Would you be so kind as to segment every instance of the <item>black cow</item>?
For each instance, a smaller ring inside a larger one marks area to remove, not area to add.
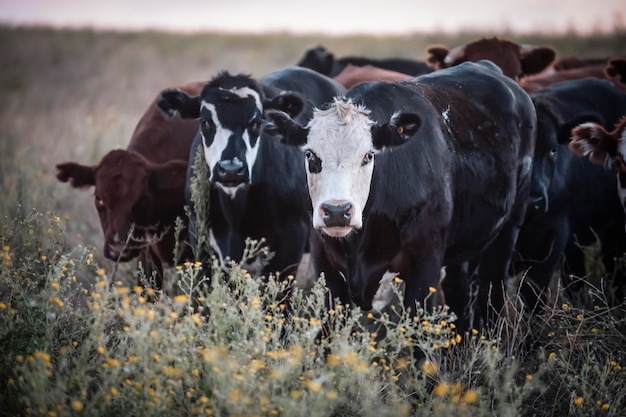
[[[177,112],[184,118],[200,119],[201,125],[189,155],[192,162],[199,147],[203,150],[209,172],[210,196],[208,241],[225,269],[227,257],[238,262],[242,259],[246,238],[266,239],[268,248],[275,254],[265,269],[261,270],[255,262],[243,266],[252,273],[295,273],[306,246],[310,228],[304,167],[301,151],[283,146],[263,132],[263,114],[269,108],[284,110],[303,123],[311,117],[313,106],[318,106],[345,92],[344,88],[329,78],[309,69],[290,67],[256,80],[247,75],[232,75],[226,72],[220,73],[205,85],[200,95],[193,97],[180,90],[163,91],[159,107],[170,116]],[[198,226],[188,185],[187,197],[191,207],[190,224],[191,245],[196,248]],[[189,164],[188,183],[195,174],[192,163]],[[202,260],[207,254],[197,253],[196,258]]]
[[[608,81],[592,78],[557,83],[531,94],[537,112],[538,126],[533,168],[532,184],[526,219],[519,235],[513,264],[515,273],[527,271],[527,278],[522,295],[531,310],[539,307],[538,301],[543,299],[536,296],[546,290],[565,257],[563,279],[571,275],[583,278],[587,273],[581,246],[588,246],[599,239],[605,266],[610,273],[614,268],[614,256],[621,256],[626,248],[624,240],[624,214],[616,191],[616,178],[614,172],[592,163],[587,158],[575,155],[567,149],[572,128],[583,122],[594,122],[610,129],[626,111],[626,95]]]
[[[283,135],[286,143],[299,146],[306,157],[308,186],[313,206],[313,235],[311,253],[317,274],[324,272],[331,294],[345,304],[353,301],[365,310],[384,306],[389,293],[388,282],[397,274],[405,283],[404,305],[415,312],[415,303],[428,299],[427,306],[437,304],[434,297],[428,297],[431,287],[440,288],[440,272],[444,264],[457,270],[469,261],[476,260],[480,292],[480,320],[487,319],[488,294],[491,290],[492,313],[498,313],[503,306],[503,287],[518,230],[523,220],[530,184],[535,132],[535,112],[528,95],[490,61],[467,63],[410,80],[393,83],[375,82],[359,84],[325,110],[317,110],[308,126],[301,127],[285,114],[277,112],[267,114],[274,128]],[[464,330],[467,324],[464,310],[468,302],[467,283],[460,281],[461,276],[449,271],[443,283],[446,301],[460,318],[459,329]]]
[[[337,59],[332,53],[322,46],[316,46],[306,50],[302,58],[298,61],[297,65],[303,67],[312,69],[322,74],[330,77],[334,77],[343,71],[349,63],[355,66],[363,66],[370,65],[375,67],[398,72],[414,76],[431,73],[434,69],[426,63],[420,61],[402,58],[380,58],[382,59],[364,57],[348,56]]]

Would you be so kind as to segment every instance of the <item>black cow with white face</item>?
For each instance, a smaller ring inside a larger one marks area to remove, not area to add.
[[[196,247],[198,229],[189,187],[190,179],[194,177],[193,162],[198,148],[202,147],[209,172],[210,194],[208,242],[226,269],[226,257],[239,262],[243,254],[246,238],[265,239],[270,250],[276,254],[263,271],[254,263],[243,266],[253,273],[295,273],[304,251],[310,230],[305,174],[300,150],[283,146],[263,131],[263,115],[268,108],[283,110],[304,124],[311,117],[313,108],[331,100],[336,95],[345,93],[345,89],[331,79],[306,68],[292,67],[270,74],[258,80],[246,75],[232,75],[223,71],[207,83],[199,96],[193,97],[179,90],[167,90],[162,93],[159,107],[166,113],[172,115],[178,112],[182,118],[200,119],[200,128],[190,152],[190,168],[188,172],[187,198],[191,208],[190,229],[192,247]],[[206,254],[196,254],[196,259],[202,259]]]
[[[286,142],[301,148],[306,159],[308,188],[312,202],[314,235],[311,253],[317,273],[324,272],[332,295],[345,303],[353,302],[365,310],[384,307],[389,295],[389,280],[398,275],[405,283],[404,305],[415,312],[415,302],[435,304],[435,297],[429,297],[430,288],[440,288],[440,276],[443,265],[458,270],[471,260],[478,263],[480,322],[487,319],[488,294],[491,290],[492,313],[498,313],[503,306],[503,287],[518,229],[523,219],[530,183],[535,131],[535,112],[528,95],[490,61],[466,63],[407,81],[394,83],[374,82],[358,85],[325,109],[316,111],[308,124],[303,128],[284,113],[272,112],[268,114],[274,129],[282,134]],[[463,330],[470,321],[474,326],[478,321],[464,315],[468,302],[467,283],[456,273],[447,275],[444,281],[446,301],[460,317],[459,327]]]
[[[527,272],[527,279],[521,293],[531,309],[538,307],[537,302],[543,299],[537,295],[544,292],[549,285],[555,273],[561,271],[567,288],[570,274],[580,278],[588,275],[582,248],[600,240],[604,264],[609,273],[614,269],[614,259],[623,255],[626,245],[624,237],[624,214],[616,191],[616,177],[612,170],[591,163],[588,158],[573,154],[568,148],[572,129],[580,123],[593,122],[610,129],[626,111],[626,95],[608,81],[590,78],[557,83],[530,94],[537,112],[538,126],[533,168],[532,184],[526,219],[517,241],[514,267],[515,273]],[[577,288],[573,285],[571,294],[576,294]]]

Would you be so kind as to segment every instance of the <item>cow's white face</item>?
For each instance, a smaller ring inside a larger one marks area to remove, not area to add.
[[[375,151],[372,141],[371,126],[373,122],[368,117],[369,111],[350,102],[335,101],[327,110],[315,110],[313,118],[308,125],[309,131],[307,144],[302,147],[306,157],[306,166],[308,187],[313,207],[313,226],[330,236],[340,238],[346,237],[351,231],[361,229],[363,221],[362,213],[368,198],[373,172]]]
[[[237,190],[252,181],[252,173],[259,149],[259,138],[263,109],[259,93],[249,87],[235,89],[223,90],[223,94],[237,96],[242,100],[226,99],[217,103],[210,101],[202,100],[200,106],[201,135],[205,158],[208,166],[211,181],[229,195],[234,196]]]

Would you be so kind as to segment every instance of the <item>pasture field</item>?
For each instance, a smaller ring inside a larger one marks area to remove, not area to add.
[[[192,263],[166,271],[175,285],[154,304],[149,303],[134,286],[133,263],[116,265],[101,255],[102,235],[91,191],[74,189],[56,180],[55,164],[67,161],[95,164],[112,148],[124,148],[145,108],[161,89],[189,81],[209,79],[221,70],[258,77],[296,62],[307,47],[322,44],[337,55],[400,56],[425,60],[427,46],[437,43],[453,46],[484,36],[497,36],[518,42],[553,46],[561,56],[597,57],[626,54],[626,29],[617,29],[612,35],[514,35],[502,33],[417,34],[400,37],[342,37],[275,35],[178,34],[159,32],[107,32],[0,26],[0,305],[0,416],[36,415],[41,416],[89,415],[170,416],[184,415],[377,416],[423,415],[446,416],[626,416],[626,307],[607,305],[600,281],[590,288],[592,303],[585,309],[564,298],[558,290],[544,317],[528,322],[511,302],[511,315],[489,333],[454,334],[453,318],[445,311],[419,314],[416,321],[394,308],[379,316],[342,309],[324,311],[322,282],[305,293],[291,282],[262,284],[235,267],[232,288],[214,284],[198,298],[199,268]],[[282,297],[283,285],[293,286],[294,300],[287,315]],[[419,365],[411,361],[406,348],[419,347],[428,359]],[[330,322],[331,336],[320,340],[315,337],[323,320]]]

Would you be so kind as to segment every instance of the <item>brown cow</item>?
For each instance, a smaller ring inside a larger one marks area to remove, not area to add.
[[[574,68],[561,70],[529,77],[520,80],[520,85],[528,92],[534,92],[542,89],[552,84],[563,81],[587,78],[605,78],[605,63],[601,64],[596,64]]]
[[[619,87],[626,92],[626,57],[614,57],[609,59],[606,65],[605,69],[605,73],[606,77]]]
[[[522,45],[506,40],[502,40],[495,38],[485,38],[449,49],[442,45],[434,45],[429,47],[427,51],[429,55],[427,62],[437,69],[451,67],[467,61],[476,61],[484,59],[490,60],[500,67],[505,75],[515,80],[519,80],[527,76],[540,73],[550,67],[556,56],[556,52],[553,48],[545,46]]]
[[[590,161],[596,164],[607,167],[614,165],[617,169],[617,178],[618,194],[626,212],[626,163],[623,156],[626,155],[626,115],[624,115],[615,126],[614,130],[610,132],[606,131],[603,126],[596,123],[584,123],[572,129],[569,149],[577,155],[588,155]]]
[[[594,57],[586,57],[568,56],[566,57],[558,58],[553,62],[552,68],[556,71],[560,71],[590,66],[599,65],[603,65],[607,63],[608,58]]]
[[[164,117],[154,99],[138,123],[127,148],[109,151],[96,166],[81,165],[75,162],[57,164],[57,178],[78,188],[95,186],[95,202],[104,235],[104,254],[107,258],[121,262],[129,261],[138,256],[148,279],[155,273],[155,287],[161,290],[163,282],[163,263],[171,264],[183,259],[191,259],[191,250],[183,243],[186,239],[186,227],[183,236],[179,236],[183,253],[178,259],[174,259],[175,239],[174,225],[177,217],[187,221],[184,210],[185,200],[184,194],[187,169],[191,144],[198,130],[198,121]],[[204,83],[197,82],[178,87],[192,95],[198,95]]]
[[[616,58],[596,59],[590,59],[588,65],[582,65],[575,67],[548,72],[525,78],[520,81],[521,86],[528,92],[535,92],[557,82],[585,78],[593,78],[606,79],[610,81],[623,91],[626,92],[626,58],[614,57]]]
[[[390,70],[379,68],[371,65],[359,66],[348,64],[340,73],[333,77],[338,82],[348,89],[358,84],[369,81],[386,81],[390,82],[406,80],[413,78],[414,76]]]

